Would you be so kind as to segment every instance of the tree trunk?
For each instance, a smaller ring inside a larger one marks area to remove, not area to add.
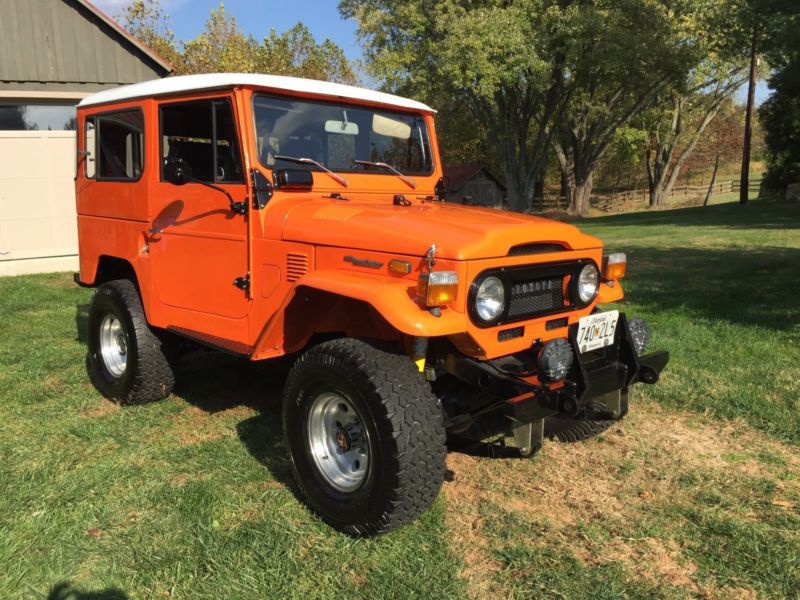
[[[710,199],[713,194],[713,191],[715,186],[717,174],[718,169],[720,160],[720,154],[717,154],[716,157],[714,168],[712,173],[709,187],[703,203],[703,207],[707,206]]]
[[[593,183],[593,174],[582,170],[574,173],[569,182],[568,209],[569,213],[577,215],[583,215],[587,214],[590,204],[590,200]]]
[[[578,185],[576,185],[575,191],[574,212],[580,215],[584,215],[587,213],[590,206],[590,199],[593,185],[592,182],[592,177],[590,174],[588,178]]]
[[[752,37],[748,91],[743,148],[743,152],[742,167],[740,179],[740,204],[746,204],[749,200],[749,175],[751,148],[752,128],[752,122],[754,107],[756,79],[757,54],[756,41],[756,33],[754,29]]]
[[[661,187],[657,187],[650,190],[650,204],[649,202],[651,208],[660,208],[666,206],[668,194],[665,188]]]
[[[533,195],[533,186],[528,183],[530,181],[525,172],[524,167],[516,165],[507,165],[505,169],[505,175],[508,197],[507,195],[508,204],[513,211],[520,212],[525,212],[530,209]]]

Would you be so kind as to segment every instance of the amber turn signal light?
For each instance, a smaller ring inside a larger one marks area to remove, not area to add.
[[[602,275],[605,280],[617,280],[623,278],[625,275],[627,263],[626,255],[623,253],[614,253],[603,256],[603,262]]]
[[[411,273],[411,263],[409,262],[397,259],[392,259],[389,263],[389,270],[394,273],[401,274],[405,275]]]
[[[417,293],[419,297],[424,299],[427,306],[432,307],[440,306],[453,303],[456,300],[458,291],[458,276],[457,272],[451,271],[438,271],[434,272],[421,274],[417,284]]]

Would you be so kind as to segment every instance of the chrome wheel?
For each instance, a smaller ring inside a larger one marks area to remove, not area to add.
[[[362,485],[367,475],[370,457],[370,440],[362,419],[349,400],[336,392],[324,392],[315,398],[311,405],[308,420],[308,442],[313,460],[319,472],[330,485],[340,492],[352,492]]]
[[[118,378],[122,376],[125,372],[127,364],[127,356],[128,340],[127,335],[120,321],[112,314],[107,314],[103,319],[100,326],[99,339],[100,354],[104,365],[107,370],[113,377]]]

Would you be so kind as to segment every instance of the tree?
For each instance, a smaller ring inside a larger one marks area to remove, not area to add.
[[[657,92],[679,83],[695,60],[695,50],[687,40],[680,3],[655,0],[607,0],[577,3],[575,10],[579,11],[578,28],[571,33],[574,42],[568,45],[567,61],[573,84],[573,92],[553,139],[553,145],[562,173],[563,186],[568,198],[569,212],[584,214],[588,208],[594,176],[604,156],[616,140],[616,132],[644,110]]]
[[[503,173],[511,207],[522,212],[530,207],[536,181],[547,163],[552,129],[569,97],[570,84],[566,72],[563,47],[569,36],[572,12],[561,8],[557,0],[517,0],[506,2],[491,0],[443,0],[439,2],[420,0],[343,0],[339,6],[343,16],[357,20],[369,72],[389,90],[419,97],[434,105],[441,103],[469,113],[480,130],[482,139],[495,156]]]
[[[745,67],[741,65],[723,63],[712,59],[706,59],[691,72],[691,80],[679,88],[668,88],[658,95],[655,102],[656,107],[644,116],[645,127],[649,133],[649,141],[646,148],[646,161],[650,207],[660,207],[664,205],[687,160],[722,107],[743,84],[747,77]]]
[[[205,29],[195,38],[184,43],[183,59],[184,73],[244,72],[249,73],[257,72],[259,61],[259,45],[253,36],[246,36],[233,16],[226,15],[224,5],[220,4],[217,8],[213,9],[205,25]]]
[[[581,213],[587,208],[592,175],[615,138],[615,130],[628,123],[657,89],[685,71],[685,56],[692,51],[679,35],[680,10],[669,0],[445,0],[436,3],[424,0],[344,0],[339,4],[343,16],[357,19],[369,71],[389,89],[418,95],[428,100],[453,99],[472,114],[486,132],[485,140],[502,167],[512,209],[529,209],[536,180],[541,178],[552,144],[556,149],[569,191],[572,211]]]
[[[759,116],[763,127],[767,151],[768,172],[765,178],[765,186],[782,192],[788,184],[800,182],[800,6],[793,0],[753,0],[755,10],[771,25],[769,38],[761,42],[772,69],[769,84],[773,91],[772,96],[760,107]]]
[[[178,74],[183,72],[182,58],[177,46],[174,34],[169,26],[169,17],[161,8],[158,0],[133,0],[123,8],[117,19],[124,28],[151,49],[170,63]]]
[[[203,31],[191,41],[177,42],[169,26],[169,17],[162,9],[158,0],[133,0],[122,11],[118,19],[125,28],[172,64],[175,75],[218,72],[270,73],[327,80],[355,84],[358,80],[353,64],[349,61],[340,47],[328,39],[319,44],[308,29],[301,23],[282,33],[272,30],[260,43],[254,36],[245,34],[233,16],[227,14],[223,4],[211,10]]]
[[[280,34],[274,30],[265,38],[259,52],[258,71],[316,79],[328,80],[355,85],[359,82],[353,66],[340,47],[328,39],[319,44],[305,25],[297,23],[294,27]]]

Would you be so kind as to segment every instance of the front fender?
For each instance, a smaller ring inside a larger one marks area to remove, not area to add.
[[[286,311],[301,289],[306,288],[332,294],[369,304],[396,330],[406,335],[424,337],[446,336],[465,332],[468,325],[466,315],[447,307],[442,309],[440,316],[435,316],[416,302],[413,283],[408,280],[371,276],[339,270],[324,270],[312,272],[300,278],[278,311],[269,321],[257,340],[254,358],[265,358],[282,353],[285,338]]]
[[[461,333],[467,329],[466,316],[449,308],[444,308],[438,317],[433,315],[426,309],[417,304],[413,286],[406,280],[381,277],[370,277],[345,271],[329,270],[309,273],[298,281],[298,287],[302,286],[339,295],[368,303],[395,328],[402,333],[414,336],[434,337]]]

